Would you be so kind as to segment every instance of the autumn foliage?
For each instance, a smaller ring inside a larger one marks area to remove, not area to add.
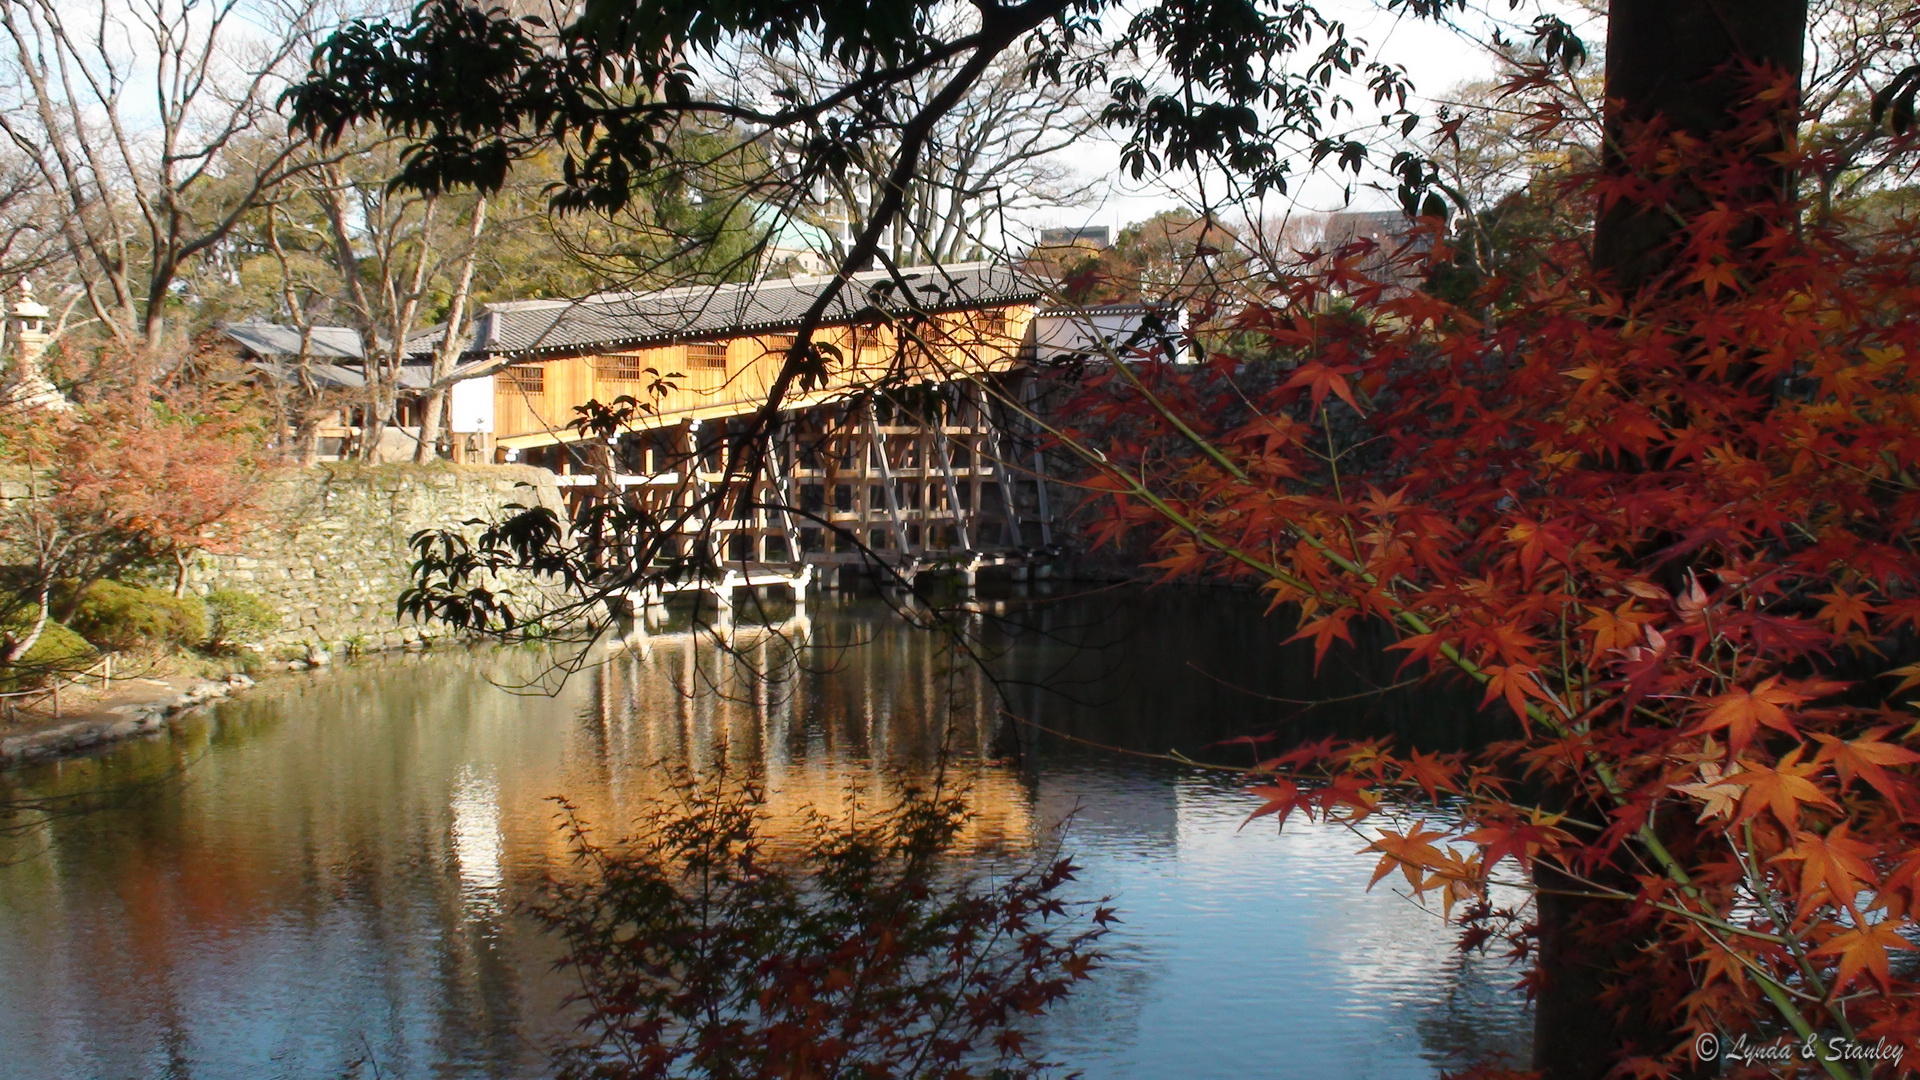
[[[1379,869],[1457,921],[1464,946],[1505,950],[1538,982],[1536,909],[1496,904],[1490,883],[1530,883],[1597,901],[1590,941],[1620,941],[1599,1008],[1646,1009],[1672,1023],[1651,1044],[1621,1047],[1620,1074],[1662,1077],[1687,1066],[1695,1033],[1920,1043],[1920,982],[1910,961],[1920,912],[1920,754],[1915,749],[1920,619],[1920,225],[1824,218],[1777,191],[1780,92],[1763,87],[1732,136],[1710,142],[1650,126],[1619,149],[1625,166],[1573,179],[1558,197],[1588,213],[1625,201],[1675,222],[1661,277],[1626,293],[1595,265],[1586,238],[1546,243],[1458,303],[1406,285],[1449,257],[1444,227],[1424,219],[1391,261],[1400,276],[1368,276],[1382,253],[1369,243],[1324,253],[1310,274],[1276,282],[1236,323],[1271,350],[1267,365],[1219,359],[1203,372],[1116,366],[1093,379],[1081,427],[1058,432],[1061,446],[1083,449],[1113,510],[1095,529],[1106,540],[1152,530],[1168,578],[1204,574],[1254,583],[1300,616],[1299,633],[1322,655],[1365,623],[1390,626],[1410,671],[1476,685],[1486,708],[1511,719],[1510,736],[1473,753],[1429,755],[1362,740],[1299,746],[1257,766],[1253,817],[1283,821],[1293,812],[1363,824]],[[1388,800],[1432,807],[1411,829],[1368,820]],[[1135,432],[1126,445],[1091,454],[1093,430]],[[1810,1064],[1834,1076],[1865,1075],[1868,1062]],[[1789,170],[1819,166],[1787,154]]]
[[[579,976],[582,1041],[557,1053],[558,1076],[604,1080],[691,1076],[751,1080],[1013,1077],[1039,1075],[1044,1066],[1025,1031],[1026,1021],[1045,1012],[1095,969],[1113,910],[1063,896],[1077,868],[1058,854],[991,880],[949,860],[969,812],[951,792],[905,790],[890,804],[815,815],[807,841],[783,847],[768,838],[760,788],[716,770],[702,777],[677,773],[674,798],[652,805],[626,841],[602,841],[571,805],[560,802],[575,869],[552,878],[531,913],[565,944],[562,964]]]
[[[267,470],[263,414],[241,388],[178,386],[110,394],[67,410],[29,410],[11,416],[0,450],[0,462],[9,465],[7,498],[0,500],[0,563],[6,575],[0,594],[0,614],[14,627],[0,644],[0,664],[30,646],[50,609],[75,599],[93,582],[136,570],[178,575],[194,552],[228,550],[243,536]]]
[[[258,496],[264,465],[262,418],[240,394],[196,390],[171,393],[143,401],[116,400],[93,403],[82,416],[53,418],[42,453],[51,471],[54,497],[52,509],[73,524],[72,529],[96,531],[115,546],[96,555],[109,570],[134,562],[169,559],[191,551],[230,551],[247,528],[247,514]]]

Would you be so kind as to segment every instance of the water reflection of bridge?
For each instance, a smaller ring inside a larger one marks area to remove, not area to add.
[[[10,773],[0,784],[28,796],[186,770],[110,812],[52,819],[31,852],[0,850],[0,1036],[10,1077],[253,1075],[262,1060],[293,1076],[395,1074],[547,1075],[543,1042],[574,1032],[559,1003],[578,983],[551,967],[555,946],[515,910],[545,876],[577,873],[546,796],[573,797],[611,838],[665,785],[659,761],[761,770],[775,790],[771,828],[797,838],[803,804],[931,775],[936,750],[950,745],[974,786],[983,818],[972,842],[990,850],[1028,850],[1062,812],[1079,810],[1067,848],[1087,869],[1079,895],[1115,894],[1124,919],[1112,966],[1036,1032],[1071,1067],[1108,1078],[1271,1073],[1275,1016],[1288,1018],[1289,1053],[1303,1075],[1426,1075],[1464,1050],[1526,1049],[1527,1013],[1504,989],[1516,976],[1498,959],[1459,955],[1440,921],[1385,889],[1362,891],[1375,857],[1343,829],[1293,820],[1285,831],[1239,826],[1249,806],[1236,781],[1061,745],[1035,751],[1021,767],[977,762],[996,715],[984,675],[952,664],[940,641],[868,607],[812,604],[804,634],[657,632],[650,657],[634,652],[579,674],[550,697],[501,690],[541,673],[550,658],[528,650],[387,657],[282,682],[179,724],[174,740],[122,744],[105,755]],[[1156,593],[1109,604],[1049,604],[1004,661],[1011,678],[1076,685],[1065,651],[1103,640],[1116,620],[1154,628],[1117,657],[1084,657],[1112,693],[1076,707],[1055,698],[1044,718],[1052,728],[1146,749],[1187,748],[1246,729],[1257,706],[1191,666],[1228,660],[1271,693],[1296,693],[1310,675],[1310,646],[1277,663],[1258,598]],[[776,669],[802,635],[820,655],[757,693],[735,681],[750,667]],[[1345,695],[1357,688],[1331,678],[1392,679],[1391,663],[1322,676],[1321,691]],[[1337,719],[1348,730],[1396,729],[1397,718],[1349,711]],[[680,692],[712,680],[727,692],[687,702]],[[1405,707],[1431,723],[1439,703],[1423,694]],[[717,654],[722,641],[749,655],[739,668]]]
[[[908,787],[963,786],[974,816],[961,841],[967,849],[1027,850],[1047,832],[1018,769],[986,761],[1001,718],[987,671],[955,655],[942,635],[888,626],[880,631],[833,619],[820,630],[802,607],[779,621],[639,629],[620,641],[593,673],[589,707],[580,714],[597,760],[607,763],[605,791],[635,788],[634,769],[648,774],[647,786],[663,792],[665,771],[679,768],[699,777],[721,769],[764,786],[769,836],[797,842],[808,835],[809,810],[842,813],[857,801],[876,806]]]

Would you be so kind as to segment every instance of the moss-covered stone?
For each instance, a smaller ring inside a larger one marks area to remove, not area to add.
[[[420,629],[396,616],[396,600],[411,583],[410,568],[415,556],[408,543],[416,530],[461,527],[468,521],[496,516],[507,503],[534,504],[565,510],[553,474],[527,466],[327,463],[310,468],[285,470],[268,485],[256,520],[234,551],[198,555],[190,569],[187,589],[204,597],[221,590],[237,590],[257,597],[278,620],[277,627],[245,643],[263,645],[272,656],[276,647],[340,642],[359,635],[373,648],[397,647],[420,637]],[[530,588],[523,579],[513,579],[511,587]]]

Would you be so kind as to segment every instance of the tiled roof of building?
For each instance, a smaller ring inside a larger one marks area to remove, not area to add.
[[[264,358],[297,357],[302,349],[301,332],[295,327],[265,322],[247,321],[223,324],[221,331],[255,355]],[[307,355],[310,359],[321,362],[345,359],[358,361],[363,353],[358,333],[350,327],[321,326],[311,328],[306,344]]]
[[[314,385],[324,389],[356,389],[366,386],[362,366],[356,361],[351,364],[309,363],[304,372]],[[426,363],[406,363],[398,370],[395,385],[400,391],[419,391],[431,386],[431,365]],[[290,384],[298,381],[302,373],[290,361],[270,359],[252,361],[249,366],[276,381]],[[483,374],[482,365],[469,365],[473,374]]]
[[[1379,281],[1390,290],[1390,295],[1402,295],[1419,286],[1426,273],[1410,255],[1428,252],[1432,248],[1433,234],[1416,230],[1416,224],[1401,211],[1348,211],[1328,215],[1322,245],[1323,250],[1332,251],[1363,243],[1371,243],[1375,247],[1354,260],[1353,269],[1363,276]]]
[[[796,326],[833,278],[822,276],[771,280],[742,284],[688,287],[652,292],[605,293],[578,300],[536,300],[489,304],[476,318],[466,355],[566,353],[590,349],[631,348],[674,341],[783,330]],[[999,264],[973,263],[901,269],[909,287],[903,292],[886,270],[857,274],[828,309],[825,323],[861,322],[879,312],[936,311],[1037,300],[1044,288],[1041,282]],[[443,331],[431,327],[409,338],[410,353],[430,352]]]
[[[295,363],[301,348],[301,334],[295,327],[259,322],[241,322],[221,325],[220,330],[251,353],[249,366],[277,382],[293,383],[303,376],[319,387],[335,389],[365,387],[359,335],[353,328],[333,326],[312,327],[308,334],[305,369]],[[425,390],[433,385],[431,364],[417,358],[402,365],[396,375],[396,388],[405,391]],[[456,379],[488,374],[501,365],[482,361],[455,368]]]
[[[1041,308],[1039,313],[1043,315],[1070,317],[1075,316],[1102,316],[1152,314],[1166,316],[1181,314],[1181,305],[1171,302],[1158,302],[1132,301],[1090,305],[1068,304],[1057,304]]]

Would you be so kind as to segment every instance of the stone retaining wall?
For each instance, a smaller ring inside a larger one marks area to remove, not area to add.
[[[508,503],[563,508],[552,473],[526,466],[493,466],[325,464],[286,472],[274,481],[238,553],[199,556],[189,573],[188,588],[202,595],[217,589],[232,589],[256,595],[281,617],[279,629],[262,644],[271,650],[303,645],[335,648],[349,644],[370,649],[398,646],[433,637],[437,628],[399,621],[394,602],[409,583],[410,537],[418,530],[456,526],[469,519],[494,517]]]

